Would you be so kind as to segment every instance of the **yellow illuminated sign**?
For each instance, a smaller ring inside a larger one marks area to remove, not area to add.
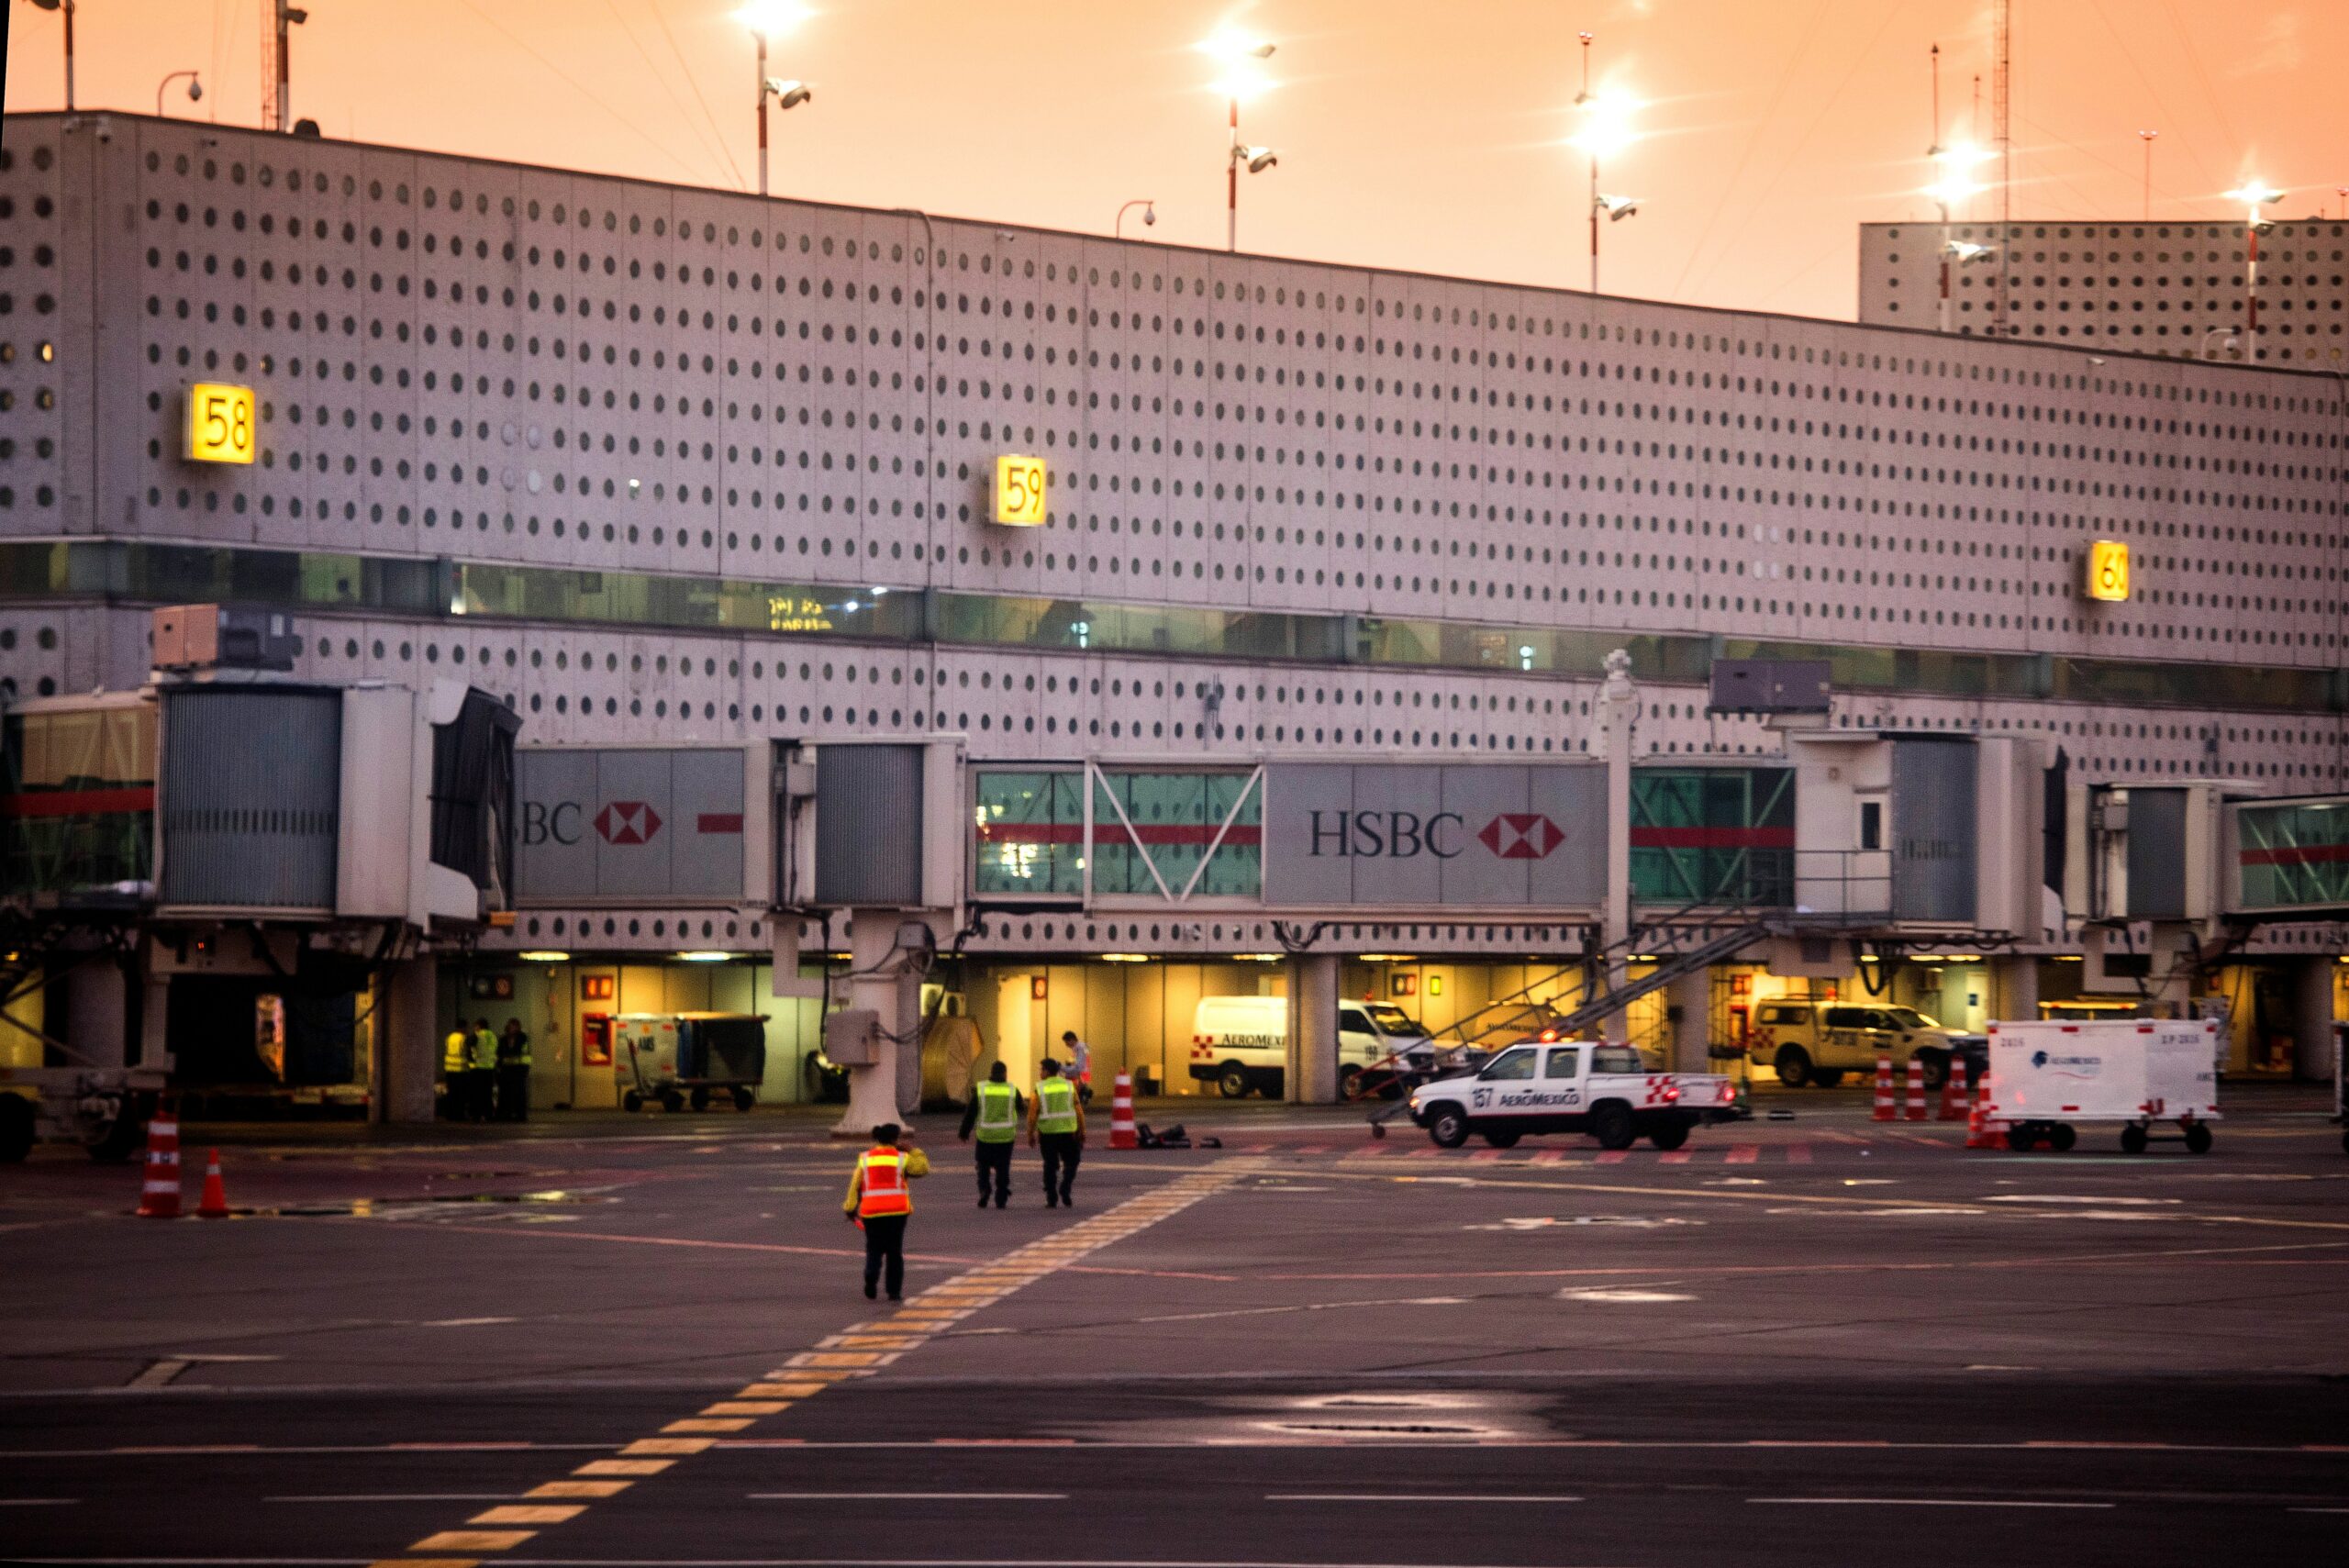
[[[2126,602],[2131,593],[2131,564],[2129,546],[2124,541],[2099,539],[2092,543],[2087,562],[2087,572],[2084,591],[2088,599],[2106,602]]]
[[[996,459],[994,515],[996,523],[1010,526],[1041,526],[1046,520],[1046,464],[1043,458],[1006,453]]]
[[[250,388],[233,384],[199,383],[191,387],[188,395],[185,457],[195,462],[249,464],[254,461],[256,440],[254,393]]]

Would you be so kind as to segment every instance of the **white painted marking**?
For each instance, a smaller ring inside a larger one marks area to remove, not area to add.
[[[519,1320],[516,1318],[501,1316],[472,1317],[424,1321],[418,1325],[425,1327],[455,1327],[485,1326],[511,1324]]]
[[[2094,1196],[2072,1195],[2032,1195],[2012,1194],[1990,1196],[1977,1201],[2009,1204],[2058,1204],[2130,1207],[2148,1207],[2175,1206],[2182,1203],[2183,1199],[2165,1197],[2124,1196]]]
[[[1697,1299],[1695,1296],[1655,1290],[1623,1287],[1593,1288],[1563,1290],[1558,1293],[1558,1299],[1597,1304],[1628,1305],[1632,1304],[1657,1304],[1685,1302]]]
[[[1960,1499],[1858,1497],[1776,1497],[1745,1499],[1749,1505],[1785,1506],[1848,1506],[2107,1510],[2117,1506],[2108,1502],[2067,1502],[1991,1499]]]

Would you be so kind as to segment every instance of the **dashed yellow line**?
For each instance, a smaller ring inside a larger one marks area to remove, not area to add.
[[[494,1507],[466,1521],[467,1528],[436,1532],[414,1543],[403,1556],[377,1561],[371,1568],[480,1568],[483,1554],[510,1551],[537,1536],[540,1527],[566,1523],[585,1512],[592,1502],[619,1496],[638,1481],[660,1474],[680,1460],[709,1450],[718,1440],[782,1413],[839,1382],[871,1375],[986,1307],[1064,1268],[1074,1260],[1119,1242],[1222,1190],[1250,1168],[1245,1162],[1227,1161],[1126,1202],[921,1292],[888,1318],[855,1324],[825,1338],[733,1396],[662,1426],[661,1434],[629,1442],[615,1457],[587,1461],[563,1478],[533,1488],[522,1502]]]

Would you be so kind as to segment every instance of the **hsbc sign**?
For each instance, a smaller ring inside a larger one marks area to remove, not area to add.
[[[738,903],[744,889],[744,754],[740,749],[522,749],[517,750],[517,902],[538,906],[640,902],[649,898],[711,903]]]
[[[1431,906],[1567,911],[1596,909],[1601,902],[1605,872],[1603,764],[1432,764],[1274,763],[1266,772],[1264,837],[1264,901],[1275,906]]]

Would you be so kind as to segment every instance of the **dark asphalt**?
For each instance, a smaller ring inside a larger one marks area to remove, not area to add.
[[[2210,1157],[1965,1155],[1950,1129],[1874,1127],[1842,1097],[1806,1096],[1799,1121],[1718,1129],[1669,1166],[1648,1150],[1605,1164],[1582,1139],[1439,1156],[1408,1135],[1374,1152],[1353,1120],[1251,1108],[1222,1152],[1089,1158],[1077,1215],[965,1207],[963,1153],[947,1140],[917,1197],[915,1290],[978,1270],[952,1319],[914,1301],[907,1328],[853,1294],[855,1237],[836,1212],[847,1154],[801,1125],[764,1118],[334,1148],[295,1138],[233,1145],[231,1195],[254,1218],[170,1225],[128,1219],[123,1174],[50,1156],[0,1176],[0,1226],[18,1261],[0,1280],[0,1557],[65,1562],[750,1564],[1593,1564],[2342,1562],[2349,1510],[2349,1160],[2312,1106],[2278,1095],[2230,1124]],[[527,1529],[511,1544],[414,1547],[642,1443],[747,1394],[769,1390],[658,1473]],[[776,1384],[796,1354],[865,1345],[896,1358],[817,1392]],[[1211,1171],[1221,1184],[1178,1210],[1162,1202],[1176,1176]]]

